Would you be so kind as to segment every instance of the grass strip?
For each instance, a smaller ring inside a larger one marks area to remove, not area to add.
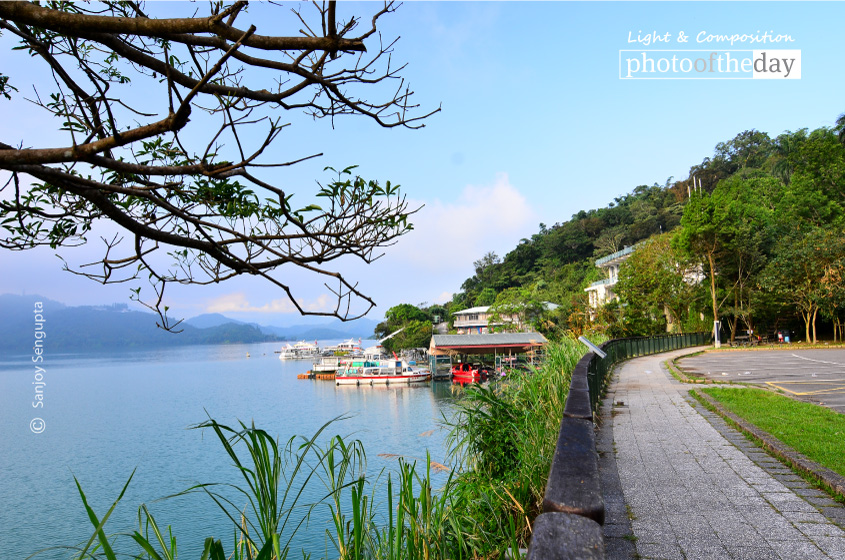
[[[705,405],[712,405],[715,411],[739,427],[742,431],[760,441],[763,447],[795,468],[817,478],[838,495],[845,496],[845,463],[842,459],[842,441],[845,434],[845,416],[820,406],[796,400],[768,391],[752,388],[738,389],[708,388],[690,392]]]
[[[678,381],[682,383],[701,384],[706,383],[707,380],[703,378],[690,377],[675,364],[675,359],[669,359],[664,362],[670,374]],[[678,358],[689,357],[696,354],[687,354]]]

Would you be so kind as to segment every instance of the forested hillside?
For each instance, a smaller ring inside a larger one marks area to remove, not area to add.
[[[786,132],[774,138],[757,130],[746,131],[716,146],[714,154],[691,168],[687,179],[634,188],[630,194],[615,199],[605,208],[578,212],[567,221],[549,226],[541,224],[539,232],[521,242],[502,258],[490,252],[475,262],[475,274],[465,281],[448,306],[451,311],[468,307],[518,301],[527,306],[546,300],[561,306],[538,320],[538,327],[547,331],[601,329],[616,335],[648,334],[667,330],[707,328],[714,316],[722,320],[728,332],[780,328],[796,318],[804,318],[805,336],[812,340],[814,323],[820,318],[828,328],[841,325],[839,316],[845,303],[840,281],[845,264],[843,245],[843,216],[845,212],[845,149],[842,144],[844,119],[840,117],[838,128]],[[590,319],[584,287],[603,276],[593,263],[596,259],[645,240],[620,271],[620,303],[601,310],[596,318]],[[689,283],[691,271],[705,277],[700,283]]]

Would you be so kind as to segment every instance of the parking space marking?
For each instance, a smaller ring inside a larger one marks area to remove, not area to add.
[[[793,353],[792,356],[803,360],[820,363],[834,365],[845,365],[840,363],[828,361],[820,360],[804,357],[798,355]]]
[[[778,381],[774,382],[764,382],[768,385],[797,396],[802,396],[835,393],[845,392],[845,383],[829,383],[830,388],[818,390],[799,392],[788,389],[783,385],[801,385],[805,386],[809,385],[816,386],[823,386],[829,384],[814,382],[792,381]]]

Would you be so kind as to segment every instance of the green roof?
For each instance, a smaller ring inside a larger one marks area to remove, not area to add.
[[[595,261],[595,265],[598,267],[611,261],[626,255],[631,254],[635,250],[635,246],[631,246],[601,258]]]

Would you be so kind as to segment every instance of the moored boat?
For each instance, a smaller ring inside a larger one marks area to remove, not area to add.
[[[410,384],[428,381],[432,378],[429,369],[417,367],[403,360],[374,361],[370,360],[354,360],[347,363],[343,369],[339,370],[335,378],[336,385],[373,385],[380,384],[391,385]]]
[[[451,371],[453,379],[463,382],[468,382],[477,381],[482,379],[482,373],[479,367],[473,364],[467,363],[458,363],[453,366]]]
[[[334,346],[327,347],[326,349],[337,355],[360,355],[362,351],[361,346],[361,340],[359,339],[357,343],[351,338],[342,342],[341,342]]]
[[[324,356],[318,361],[313,362],[312,372],[329,372],[333,373],[343,369],[345,363],[348,359],[344,357],[336,356]]]
[[[298,358],[297,354],[296,349],[289,344],[284,348],[280,351],[279,360],[292,360]]]
[[[296,352],[297,357],[301,359],[308,359],[320,355],[320,349],[317,342],[311,343],[303,340],[296,343],[293,347]]]

